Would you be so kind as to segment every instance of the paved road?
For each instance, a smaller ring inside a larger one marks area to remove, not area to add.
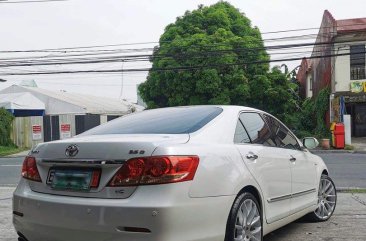
[[[337,153],[326,153],[324,154],[318,154],[323,158],[326,163],[328,167],[332,177],[337,187],[343,187],[347,188],[352,187],[366,188],[366,154]],[[18,183],[22,164],[23,158],[19,157],[17,158],[0,158],[0,186],[14,186]]]
[[[19,182],[21,170],[21,167],[24,157],[19,157],[15,158],[0,158],[0,186],[15,186]]]
[[[336,187],[351,188],[353,187],[366,188],[366,154],[360,154],[354,153],[356,154],[346,153],[328,153],[324,154],[319,154],[325,162],[330,172],[330,176],[331,176],[335,183]]]

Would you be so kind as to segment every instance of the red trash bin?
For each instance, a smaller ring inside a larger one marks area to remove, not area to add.
[[[345,145],[345,128],[343,123],[337,123],[336,125],[335,123],[334,131],[335,143],[334,147],[338,149],[344,149]]]

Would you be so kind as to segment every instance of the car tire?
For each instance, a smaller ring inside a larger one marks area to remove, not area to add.
[[[244,192],[239,195],[235,200],[233,204],[228,218],[226,230],[225,241],[244,240],[242,241],[250,240],[254,240],[263,241],[262,214],[260,206],[257,199],[250,193]],[[253,236],[257,239],[252,238]]]
[[[336,205],[337,199],[337,195],[336,188],[333,181],[330,177],[326,175],[322,175],[320,180],[318,194],[318,199],[317,208],[315,211],[308,214],[307,217],[310,221],[317,222],[322,222],[327,220],[333,215]]]

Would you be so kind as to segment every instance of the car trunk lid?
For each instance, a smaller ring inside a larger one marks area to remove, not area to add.
[[[76,137],[71,139],[41,144],[34,149],[31,153],[37,160],[37,166],[43,183],[31,181],[29,183],[32,190],[38,192],[58,195],[106,198],[127,198],[136,190],[137,186],[127,187],[108,187],[108,182],[128,159],[138,157],[151,156],[157,146],[168,144],[185,144],[189,139],[189,134],[161,135],[163,134],[137,135],[124,134],[122,135],[105,135]],[[83,182],[89,181],[94,171],[100,172],[99,184],[97,188],[77,189],[73,187],[61,188],[55,184],[53,179],[56,174],[58,181],[62,177],[71,182],[75,181],[73,176],[78,175],[84,175],[88,176]],[[73,150],[69,151],[70,147],[75,149],[76,146],[77,151]]]

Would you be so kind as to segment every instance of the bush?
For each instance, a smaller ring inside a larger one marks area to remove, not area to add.
[[[320,137],[325,138],[329,138],[330,134],[330,130],[327,127],[325,121],[325,116],[327,112],[329,109],[329,102],[330,88],[328,87],[321,90],[315,100],[314,107],[314,111],[316,118],[316,126],[315,133]]]
[[[13,146],[12,140],[11,140],[10,136],[11,134],[12,122],[14,118],[11,113],[10,113],[6,110],[4,108],[0,108],[0,146]]]
[[[296,135],[300,138],[308,136],[313,136],[319,139],[325,138],[329,138],[330,132],[327,127],[325,123],[325,116],[329,108],[329,99],[330,89],[326,88],[319,92],[318,96],[314,99],[305,99],[301,105],[301,111],[292,114],[293,123],[294,123],[292,127]]]

